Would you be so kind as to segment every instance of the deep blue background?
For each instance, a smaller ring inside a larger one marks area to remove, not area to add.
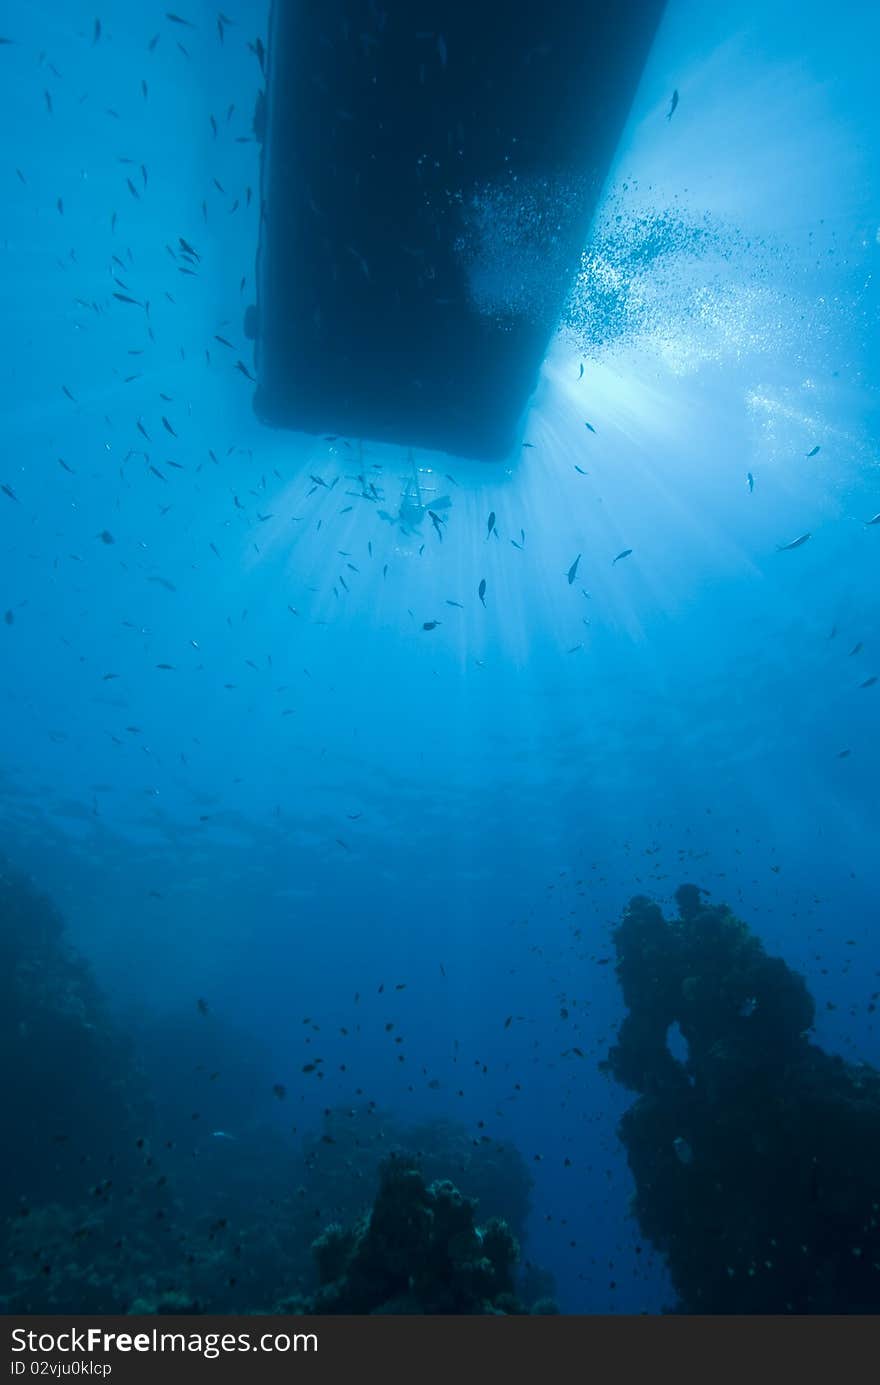
[[[4,8],[0,47],[3,451],[0,510],[0,636],[2,847],[51,893],[123,1016],[174,1014],[206,996],[213,1010],[267,1042],[274,1062],[253,1103],[283,1119],[270,1085],[284,1081],[303,1127],[359,1088],[404,1116],[449,1113],[518,1143],[537,1179],[530,1254],[555,1270],[566,1311],[656,1310],[670,1295],[627,1215],[631,1187],[614,1128],[627,1097],[597,1072],[620,1016],[608,931],[631,893],[668,897],[683,878],[706,886],[806,975],[819,1004],[818,1041],[851,1057],[880,1060],[868,999],[880,975],[876,891],[879,682],[878,570],[880,550],[877,400],[880,134],[875,85],[880,16],[858,0],[835,5],[671,2],[624,137],[569,312],[549,355],[521,459],[505,469],[419,456],[423,484],[453,498],[441,543],[429,520],[413,535],[381,519],[354,478],[366,467],[393,515],[410,469],[404,452],[261,431],[252,418],[241,317],[251,293],[257,230],[258,146],[248,138],[260,67],[245,43],[264,31],[264,14],[233,0],[222,46],[212,7],[185,0],[192,30],[123,4],[101,3],[102,38],[93,44],[94,11],[71,2]],[[302,1075],[305,1015],[321,1022],[327,1075],[319,1096]],[[168,253],[182,235],[201,256],[196,278]],[[150,313],[112,298],[114,288],[150,305]],[[793,552],[776,549],[807,531],[813,538]]]

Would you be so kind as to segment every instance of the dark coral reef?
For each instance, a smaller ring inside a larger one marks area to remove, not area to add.
[[[54,1198],[80,1187],[89,1170],[118,1161],[120,1174],[135,1167],[135,1133],[144,1122],[147,1104],[143,1085],[137,1080],[130,1042],[111,1025],[103,1000],[86,964],[65,942],[62,919],[50,901],[23,876],[12,871],[0,858],[0,1052],[0,1104],[4,1125],[2,1162],[12,1173],[0,1182],[0,1211],[9,1213],[23,1200]]]
[[[137,1048],[108,1008],[87,966],[65,940],[62,918],[30,880],[0,862],[0,1102],[5,1124],[0,1164],[0,1311],[33,1313],[266,1312],[296,1301],[319,1312],[523,1312],[515,1291],[518,1251],[529,1208],[531,1177],[519,1152],[506,1141],[475,1141],[464,1126],[449,1120],[406,1126],[373,1103],[324,1110],[320,1129],[295,1142],[255,1101],[253,1092],[270,1089],[258,1049],[216,1017],[164,1018],[157,1032],[142,1024]],[[527,1263],[518,1282],[546,1294],[546,1281]],[[235,1124],[235,1139],[216,1129],[223,1120]],[[476,1198],[485,1225],[476,1226]]]
[[[815,1007],[803,980],[780,959],[768,956],[759,940],[726,907],[711,905],[698,887],[684,884],[677,892],[678,917],[669,921],[649,898],[634,897],[615,931],[618,975],[628,1010],[606,1067],[639,1097],[622,1119],[620,1130],[636,1185],[634,1211],[643,1232],[666,1258],[680,1311],[727,1313],[870,1313],[880,1311],[880,1072],[821,1051],[809,1038]]]
[[[382,1163],[378,1191],[372,1210],[350,1228],[331,1224],[313,1244],[320,1284],[314,1297],[285,1305],[287,1311],[338,1314],[484,1314],[525,1312],[514,1293],[514,1272],[520,1249],[506,1222],[496,1218],[479,1227],[476,1222],[476,1201],[464,1197],[450,1181],[426,1182],[422,1172],[413,1160],[392,1155]]]

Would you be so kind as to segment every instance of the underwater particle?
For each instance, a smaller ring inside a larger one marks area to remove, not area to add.
[[[777,545],[777,551],[788,551],[796,549],[803,545],[812,537],[811,533],[805,533],[787,544],[781,545]]]
[[[673,1140],[673,1149],[677,1158],[682,1165],[689,1166],[693,1161],[693,1151],[689,1143],[683,1137],[679,1136]]]

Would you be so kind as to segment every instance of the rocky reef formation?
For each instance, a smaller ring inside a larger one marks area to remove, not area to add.
[[[669,921],[647,897],[634,897],[614,933],[618,974],[628,1012],[606,1065],[617,1080],[640,1095],[621,1121],[620,1133],[636,1183],[634,1211],[642,1231],[666,1258],[681,1311],[727,1313],[874,1313],[880,1303],[880,1072],[826,1053],[809,1040],[815,1006],[803,980],[780,959],[768,956],[758,938],[724,906],[711,905],[698,887],[684,884],[677,892],[679,916]]]
[[[87,965],[66,942],[62,919],[50,901],[23,875],[14,871],[0,857],[0,1046],[4,1057],[0,1073],[0,1108],[3,1114],[4,1136],[0,1153],[0,1213],[17,1212],[34,1200],[57,1201],[88,1188],[91,1181],[117,1186],[144,1164],[137,1144],[150,1108],[125,1035],[114,1025]]]
[[[0,1107],[5,1118],[0,1170],[0,1311],[10,1313],[267,1312],[286,1294],[315,1295],[316,1312],[373,1312],[390,1303],[418,1305],[397,1311],[452,1312],[519,1311],[513,1276],[530,1203],[531,1177],[520,1153],[508,1142],[476,1138],[459,1122],[442,1120],[410,1125],[372,1103],[324,1109],[321,1126],[293,1139],[267,1107],[275,1101],[257,1046],[212,1014],[163,1018],[132,1043],[102,995],[85,960],[69,945],[61,916],[30,879],[0,861]],[[547,1278],[528,1265],[518,1272],[526,1299],[549,1292]],[[478,1199],[485,1227],[476,1228],[473,1199]],[[252,1093],[265,1092],[262,1109]],[[228,1120],[237,1134],[223,1135]]]
[[[379,1189],[372,1210],[350,1228],[331,1224],[313,1244],[320,1285],[313,1298],[282,1305],[282,1311],[335,1314],[504,1314],[526,1312],[514,1293],[514,1273],[519,1254],[519,1245],[505,1222],[495,1217],[481,1227],[476,1224],[476,1202],[460,1193],[448,1180],[428,1184],[415,1161],[392,1155],[381,1165]],[[536,1311],[553,1311],[546,1305],[536,1307]]]

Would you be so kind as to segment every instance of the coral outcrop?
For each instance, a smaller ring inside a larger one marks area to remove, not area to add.
[[[700,888],[685,884],[677,891],[678,917],[668,920],[647,897],[634,897],[615,932],[617,971],[628,1012],[605,1067],[623,1084],[640,1095],[621,1121],[620,1133],[636,1183],[634,1210],[642,1231],[665,1256],[681,1311],[731,1313],[871,1313],[880,1308],[880,1072],[824,1052],[809,1039],[815,1007],[803,980],[780,959],[768,956],[758,938],[724,906],[711,905]]]
[[[351,1228],[331,1224],[313,1244],[320,1285],[312,1299],[301,1303],[297,1311],[333,1314],[485,1314],[525,1312],[514,1293],[514,1273],[519,1253],[518,1243],[504,1221],[494,1218],[481,1227],[476,1224],[476,1201],[465,1197],[448,1181],[427,1182],[414,1161],[392,1155],[381,1164],[379,1189],[372,1210]]]

